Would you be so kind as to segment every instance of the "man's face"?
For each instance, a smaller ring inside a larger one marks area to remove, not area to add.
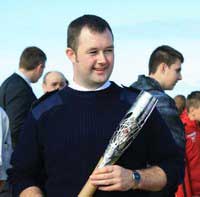
[[[109,78],[111,74],[113,69],[114,59],[114,50],[113,39],[110,31],[106,30],[102,33],[92,32],[85,26],[81,31],[78,42],[76,54],[71,48],[73,54],[73,58],[70,58],[73,64],[74,72],[74,81],[79,85],[92,90],[97,88],[104,84]]]
[[[66,82],[65,78],[62,78],[64,77],[60,74],[56,72],[52,72],[50,73],[46,76],[45,84],[44,82],[43,85],[43,89],[45,93],[48,92],[49,92],[59,89],[59,90],[63,88],[66,84]]]
[[[176,59],[178,60],[173,64],[171,66],[167,66],[166,64],[164,75],[164,80],[163,89],[168,90],[172,90],[178,81],[182,79],[181,70],[181,64],[180,60]]]

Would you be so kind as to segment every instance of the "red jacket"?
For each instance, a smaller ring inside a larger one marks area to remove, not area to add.
[[[184,183],[183,185],[179,186],[177,194],[177,197],[181,197],[184,196],[184,191],[187,195],[187,197],[190,197],[195,195],[200,196],[200,126],[198,122],[196,121],[191,121],[188,116],[186,109],[181,115],[180,117],[185,127],[186,141],[186,165]]]

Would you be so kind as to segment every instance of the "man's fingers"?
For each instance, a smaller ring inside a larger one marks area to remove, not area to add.
[[[114,185],[115,184],[115,180],[113,179],[104,179],[102,180],[91,180],[91,183],[97,186],[107,186]]]
[[[114,169],[114,167],[112,166],[106,166],[102,168],[97,168],[94,172],[93,174],[97,174],[106,173],[112,173]]]
[[[111,185],[109,186],[99,186],[98,189],[104,191],[115,191],[119,190],[117,185]]]
[[[90,180],[100,180],[113,179],[114,177],[113,173],[105,173],[107,174],[103,173],[101,174],[94,174],[90,176]]]

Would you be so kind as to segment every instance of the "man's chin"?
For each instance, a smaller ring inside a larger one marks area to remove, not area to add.
[[[168,89],[169,90],[173,90],[175,86],[174,84],[173,86]]]

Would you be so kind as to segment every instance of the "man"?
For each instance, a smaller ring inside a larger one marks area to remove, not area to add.
[[[137,81],[132,84],[132,87],[144,90],[149,92],[158,98],[157,108],[170,129],[173,136],[178,145],[184,150],[185,145],[184,130],[183,126],[178,115],[177,109],[174,100],[168,95],[163,90],[172,90],[178,81],[182,79],[181,72],[181,64],[183,63],[184,59],[181,53],[169,46],[163,45],[154,50],[150,57],[149,64],[149,76],[140,75]]]
[[[109,140],[117,126],[139,93],[128,88],[122,88],[118,86],[113,82],[108,81],[113,69],[114,59],[114,46],[112,30],[107,22],[103,19],[94,15],[84,15],[71,22],[68,28],[68,46],[66,53],[73,65],[73,82],[68,86],[63,89],[37,105],[30,114],[24,126],[20,141],[12,157],[12,162],[13,167],[9,172],[9,179],[13,187],[13,196],[27,197],[30,196],[77,196],[89,176],[91,184],[95,185],[99,188],[94,195],[99,197],[104,196],[110,197],[113,196],[147,196],[149,191],[155,191],[160,190],[165,187],[172,191],[178,183],[180,167],[184,172],[183,161],[183,156],[177,151],[177,147],[170,133],[156,110],[154,110],[151,117],[133,143],[119,160],[116,165],[107,166],[97,170],[90,176],[99,159],[103,153],[107,145]],[[46,178],[42,180],[39,175],[41,172],[45,170]],[[45,181],[45,187],[40,183]]]
[[[66,85],[68,85],[68,81],[62,73],[57,71],[51,71],[49,72],[48,72],[44,75],[43,82],[42,86],[43,88],[44,93],[50,92],[56,90],[60,90]]]
[[[185,152],[185,145],[184,128],[182,123],[179,117],[177,109],[174,100],[163,91],[166,90],[172,90],[178,81],[182,79],[181,72],[181,64],[183,63],[184,59],[182,54],[173,48],[169,46],[164,45],[159,47],[154,50],[150,57],[149,64],[149,76],[140,75],[137,81],[132,84],[132,87],[147,91],[149,92],[157,98],[158,98],[157,108],[160,113],[165,121],[171,132],[177,144],[180,148],[180,151]]]
[[[20,129],[23,124],[26,117],[34,100],[36,100],[36,97],[31,88],[31,83],[36,83],[42,74],[44,69],[46,60],[46,56],[44,52],[40,49],[36,47],[28,47],[22,52],[19,63],[19,70],[6,79],[3,83],[0,88],[0,106],[4,108],[9,118],[10,123],[11,135],[12,142],[14,148],[17,143]]]

